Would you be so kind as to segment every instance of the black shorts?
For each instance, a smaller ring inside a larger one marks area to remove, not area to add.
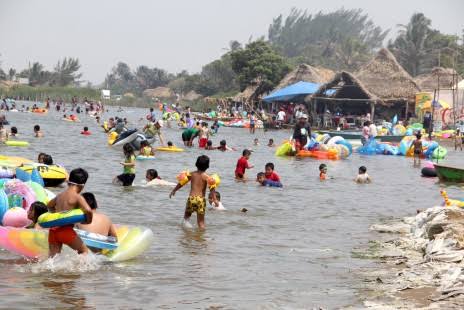
[[[118,180],[120,180],[121,181],[123,186],[131,186],[135,178],[135,174],[122,174],[117,176]]]
[[[414,154],[417,155],[421,155],[422,153],[422,151],[420,150],[414,150]]]
[[[252,125],[250,122],[250,128],[255,128],[255,124],[253,123]]]

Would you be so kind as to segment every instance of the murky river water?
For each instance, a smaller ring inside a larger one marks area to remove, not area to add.
[[[112,178],[121,172],[122,153],[107,146],[106,136],[92,118],[81,115],[83,123],[68,123],[60,120],[62,114],[51,113],[44,115],[9,112],[6,118],[20,130],[21,138],[32,142],[29,148],[2,147],[1,154],[22,156],[35,159],[39,152],[51,153],[55,161],[69,169],[84,167],[91,174],[85,190],[96,193],[101,210],[111,216],[113,222],[150,227],[155,235],[155,242],[147,252],[133,261],[121,263],[100,263],[97,268],[54,272],[43,268],[37,271],[30,264],[10,253],[0,250],[0,308],[158,308],[202,309],[212,307],[227,309],[267,309],[324,307],[331,308],[349,305],[360,305],[355,293],[361,285],[353,272],[371,262],[351,257],[352,248],[365,244],[372,236],[367,227],[381,219],[411,215],[418,208],[424,208],[441,203],[438,186],[435,180],[420,178],[420,169],[412,167],[411,159],[388,156],[363,157],[356,154],[343,161],[328,162],[328,173],[335,178],[321,184],[318,178],[319,161],[311,159],[278,158],[273,155],[275,150],[266,146],[267,139],[272,138],[278,143],[290,135],[289,131],[255,132],[262,145],[252,147],[253,136],[244,129],[222,128],[213,140],[216,146],[222,138],[240,151],[234,152],[204,151],[194,148],[182,153],[159,153],[155,161],[137,163],[136,183],[140,183],[147,168],[156,168],[163,179],[174,181],[177,174],[186,168],[193,169],[196,157],[204,153],[211,157],[210,172],[218,172],[223,180],[220,188],[223,204],[229,210],[222,212],[207,212],[207,228],[205,232],[183,230],[180,225],[188,192],[186,187],[170,200],[168,189],[135,187],[128,189],[111,185]],[[245,146],[254,149],[250,161],[256,167],[246,173],[252,178],[271,160],[286,186],[282,189],[258,187],[256,182],[236,183],[233,177],[236,162]],[[138,121],[147,110],[127,108],[123,113],[109,112],[105,116],[121,115],[140,128],[144,123]],[[371,185],[357,185],[352,181],[360,165],[365,165],[374,181]],[[181,146],[181,130],[165,129],[165,137]],[[40,123],[45,135],[43,139],[32,139],[32,126]],[[452,152],[448,157],[451,162],[463,164],[461,154]],[[458,195],[461,188],[451,185],[448,190],[451,197]],[[85,124],[94,134],[86,137],[79,134]],[[250,210],[245,214],[239,211],[243,206]]]

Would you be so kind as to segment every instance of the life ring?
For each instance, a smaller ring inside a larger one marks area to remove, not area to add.
[[[154,160],[155,158],[155,156],[148,156],[138,155],[137,157],[136,155],[136,160],[144,161],[147,160]]]
[[[106,236],[99,234],[86,231],[74,228],[74,230],[82,240],[85,244],[85,245],[93,248],[102,249],[113,250],[119,247],[115,237],[110,236]]]
[[[57,212],[53,213],[47,212],[39,216],[38,221],[39,225],[44,228],[58,227],[63,226],[70,225],[78,223],[86,222],[86,217],[81,209],[72,209],[72,210],[61,212]]]
[[[155,149],[156,151],[173,152],[183,152],[184,150],[184,149],[174,146],[171,147],[167,146],[165,147],[158,147]]]
[[[11,140],[7,140],[9,141],[5,141],[5,145],[10,146],[22,147],[29,146],[29,142],[25,141]]]

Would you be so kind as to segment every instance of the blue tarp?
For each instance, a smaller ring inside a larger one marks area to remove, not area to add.
[[[301,81],[296,83],[275,91],[262,99],[267,102],[282,101],[289,101],[298,96],[307,95],[313,94],[320,88],[321,84],[314,83]]]

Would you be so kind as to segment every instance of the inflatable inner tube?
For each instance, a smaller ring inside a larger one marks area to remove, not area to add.
[[[104,249],[113,250],[117,248],[118,244],[115,238],[110,236],[106,236],[95,233],[88,232],[84,230],[76,229],[77,228],[74,229],[78,235],[86,245],[86,246],[98,249]]]
[[[38,217],[38,221],[39,225],[44,228],[48,228],[64,226],[79,223],[85,222],[86,218],[82,210],[80,209],[74,209],[69,211],[59,212],[53,213],[47,212]]]
[[[427,177],[437,177],[437,174],[434,168],[433,168],[426,167],[422,168],[421,172],[422,176]]]
[[[145,160],[154,160],[155,158],[155,156],[148,156],[138,155],[137,157],[136,155],[136,160],[144,161]]]
[[[113,142],[112,146],[123,146],[124,144],[132,142],[136,138],[138,134],[137,129],[132,129],[134,130],[129,130],[124,132],[119,135],[117,139]]]

